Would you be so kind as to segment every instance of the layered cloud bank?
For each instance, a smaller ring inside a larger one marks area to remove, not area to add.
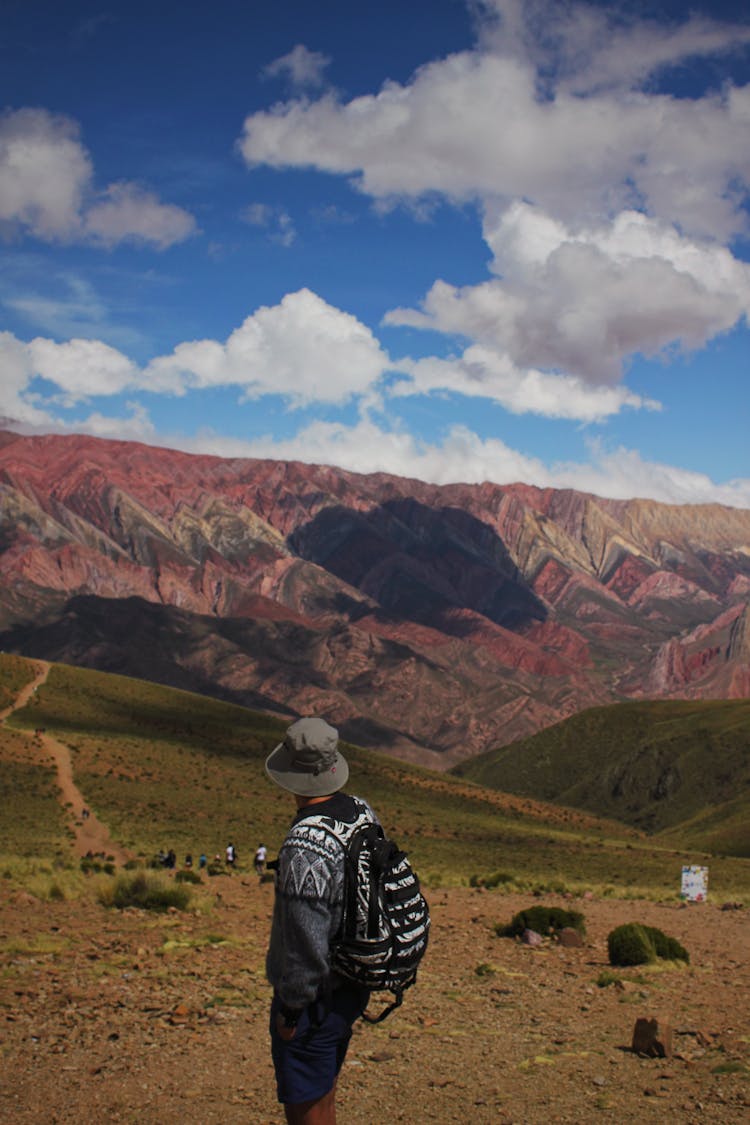
[[[512,409],[517,396],[507,389],[509,371],[517,372],[515,389],[539,380],[539,370],[562,377],[559,398],[580,398],[580,384],[617,384],[631,355],[655,356],[671,345],[693,350],[737,323],[750,309],[750,271],[724,243],[748,229],[750,86],[682,98],[648,91],[661,69],[701,56],[731,52],[750,40],[750,30],[695,18],[676,28],[633,22],[593,8],[497,0],[480,6],[485,15],[479,47],[423,66],[408,84],[386,83],[378,93],[343,102],[331,91],[316,101],[293,100],[247,117],[239,146],[249,166],[304,167],[351,176],[361,191],[381,202],[436,197],[479,205],[495,280],[458,290],[447,281],[436,281],[419,310],[397,309],[386,316],[387,324],[426,327],[468,338],[474,345],[453,366],[427,361],[410,371],[423,391],[472,386],[475,394],[504,382],[499,399]],[[575,404],[557,416],[597,417],[596,404],[578,414]],[[625,392],[620,401],[637,405]]]
[[[688,239],[672,227],[635,211],[621,212],[607,224],[568,226],[526,203],[518,201],[485,222],[485,238],[494,255],[491,268],[497,279],[461,289],[438,281],[428,293],[420,310],[393,310],[386,318],[387,323],[432,328],[470,338],[494,356],[504,356],[519,371],[531,366],[552,372],[564,372],[591,386],[614,385],[621,380],[627,360],[636,352],[653,358],[674,344],[686,350],[702,347],[709,339],[733,327],[750,310],[750,266],[715,241]]]
[[[216,452],[328,462],[359,471],[385,470],[437,481],[522,480],[619,496],[641,495],[680,502],[711,500],[750,506],[750,480],[716,485],[706,476],[649,462],[633,450],[589,442],[589,464],[553,464],[516,452],[500,439],[484,439],[456,420],[433,442],[421,441],[407,429],[408,400],[451,402],[591,426],[631,411],[660,412],[660,399],[628,384],[633,363],[697,351],[746,321],[750,310],[750,267],[737,249],[750,233],[750,87],[731,84],[670,95],[664,77],[689,60],[727,58],[750,42],[750,27],[700,18],[662,25],[585,4],[562,5],[546,0],[478,0],[476,46],[421,66],[407,82],[387,81],[378,91],[347,99],[325,84],[331,58],[300,44],[265,67],[263,78],[288,80],[294,97],[246,117],[237,146],[248,168],[307,169],[347,178],[381,213],[397,206],[474,208],[488,253],[485,275],[467,286],[440,276],[413,304],[387,309],[381,325],[369,326],[302,284],[275,303],[257,307],[224,338],[182,339],[169,352],[140,363],[101,339],[0,336],[0,413],[29,426],[73,428]],[[199,234],[194,216],[133,179],[101,186],[76,122],[42,109],[24,108],[0,116],[0,234],[47,244],[81,244],[104,252],[126,243],[161,251]],[[153,396],[182,397],[223,389],[236,405],[273,401],[281,412],[320,410],[322,422],[303,417],[293,438],[236,441],[206,432],[191,438],[160,432],[150,419]],[[294,220],[283,205],[255,202],[240,209],[238,223],[264,229],[287,251],[299,238]],[[393,329],[421,330],[425,354],[386,351],[377,333],[392,341],[414,338]],[[108,417],[107,399],[131,402],[127,419]],[[79,407],[75,425],[62,419]]]
[[[354,177],[361,191],[376,198],[419,197],[434,193],[457,200],[530,200],[552,216],[570,221],[604,218],[633,206],[695,235],[724,239],[747,228],[742,201],[750,173],[750,153],[745,142],[750,112],[750,89],[729,87],[724,91],[686,99],[650,92],[646,83],[663,69],[697,57],[725,54],[750,41],[749,28],[693,19],[676,29],[628,19],[611,10],[516,0],[479,4],[485,15],[479,47],[422,66],[407,85],[387,81],[378,93],[343,102],[331,91],[316,101],[293,100],[247,116],[239,146],[247,162],[282,168],[303,166]]]
[[[430,367],[451,361],[406,361],[402,365],[403,378],[392,383],[394,364],[367,327],[306,289],[286,296],[278,306],[260,308],[222,342],[211,340],[185,342],[141,368],[119,351],[99,341],[77,339],[61,343],[38,337],[26,344],[8,333],[0,333],[0,414],[30,428],[65,431],[57,409],[117,395],[131,395],[129,414],[125,419],[94,411],[68,428],[104,437],[137,440],[219,455],[285,459],[334,464],[358,473],[383,471],[437,482],[522,481],[544,487],[568,487],[617,498],[640,496],[676,503],[719,503],[750,508],[750,479],[716,484],[706,475],[643,460],[636,451],[623,448],[611,450],[592,440],[587,463],[548,463],[515,450],[500,439],[482,439],[461,423],[450,426],[440,442],[419,441],[388,411],[388,395],[423,394]],[[157,431],[144,404],[143,394],[175,396],[229,386],[245,401],[276,394],[292,408],[325,402],[333,405],[358,404],[360,417],[355,424],[319,420],[304,424],[291,438],[231,439],[204,429],[192,437]],[[513,373],[506,373],[506,384],[518,397],[517,412],[537,410],[553,417],[614,413],[626,405],[644,405],[622,387],[587,386],[580,380],[578,399],[566,381],[539,373],[520,382]],[[513,410],[512,392],[499,376],[494,386],[495,397]],[[462,391],[455,375],[435,375],[431,383]],[[51,393],[35,389],[38,378],[54,388]]]

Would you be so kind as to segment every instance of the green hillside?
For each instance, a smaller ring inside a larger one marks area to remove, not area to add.
[[[456,766],[454,774],[494,788],[608,816],[663,838],[730,855],[750,856],[750,699],[734,701],[688,702],[659,701],[627,703],[587,710],[536,735]]]
[[[3,653],[0,657],[1,664],[0,671],[0,712],[13,704],[20,690],[34,679],[33,665],[30,661],[22,657]]]
[[[132,679],[54,664],[47,680],[0,729],[0,765],[26,758],[29,771],[20,786],[8,773],[0,813],[0,838],[10,840],[9,824],[16,824],[13,849],[21,855],[64,855],[70,832],[61,822],[49,768],[34,748],[33,730],[42,728],[70,747],[75,781],[87,803],[120,844],[147,860],[162,848],[174,848],[177,856],[221,853],[230,839],[238,848],[241,869],[248,870],[254,848],[263,840],[272,856],[281,842],[294,811],[293,800],[264,777],[263,760],[283,734],[287,722],[218,701]],[[681,837],[659,844],[630,828],[575,811],[501,793],[455,777],[409,765],[375,752],[344,746],[351,769],[350,790],[369,799],[390,833],[408,850],[424,882],[430,886],[483,883],[530,891],[559,890],[676,895],[682,862],[704,862],[702,850],[685,850]],[[750,862],[728,858],[712,864],[712,890],[729,898],[750,892]],[[6,658],[0,655],[0,686],[5,676]]]

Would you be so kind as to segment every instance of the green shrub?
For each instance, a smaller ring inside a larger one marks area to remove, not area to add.
[[[549,934],[556,933],[565,928],[572,928],[585,935],[585,922],[583,914],[557,907],[535,906],[516,913],[508,925],[498,924],[495,929],[496,935],[512,937],[519,936],[528,928],[541,934]]]
[[[509,884],[514,882],[515,876],[505,871],[499,871],[486,876],[481,876],[474,874],[470,877],[469,884],[472,887],[482,887],[490,889],[494,888],[502,884]]]
[[[676,938],[666,935],[660,930],[654,927],[648,927],[648,931],[653,941],[657,958],[662,960],[673,961],[683,961],[688,964],[690,959],[687,951]]]
[[[658,960],[681,961],[689,963],[689,954],[677,940],[666,935],[657,928],[635,923],[626,923],[611,931],[607,939],[610,964],[617,966],[628,966],[652,963]]]
[[[202,880],[199,874],[189,869],[185,869],[177,872],[175,876],[175,881],[179,883],[202,884]]]
[[[711,1073],[715,1075],[735,1074],[739,1073],[744,1074],[750,1073],[750,1070],[746,1064],[739,1060],[728,1060],[727,1062],[721,1063],[711,1069]]]
[[[80,862],[80,869],[84,874],[103,873],[113,875],[115,871],[115,867],[114,863],[108,861],[102,862],[87,857],[83,857]]]
[[[135,907],[146,910],[165,911],[172,907],[183,911],[190,901],[190,892],[188,888],[167,883],[162,879],[148,872],[123,873],[111,884],[100,891],[99,899],[104,905],[124,909],[128,907]]]

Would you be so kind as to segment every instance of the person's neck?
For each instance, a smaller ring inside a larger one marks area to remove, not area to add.
[[[298,809],[300,809],[329,800],[333,794],[327,794],[329,795],[307,797],[299,795],[295,795],[296,804]]]

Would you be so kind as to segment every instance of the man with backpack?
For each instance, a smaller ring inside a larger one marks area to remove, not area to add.
[[[416,976],[416,966],[427,944],[429,914],[407,860],[384,835],[371,808],[365,801],[342,792],[350,770],[338,747],[338,732],[321,718],[303,718],[294,723],[266,761],[267,776],[294,796],[298,810],[278,855],[275,904],[266,966],[267,976],[274,990],[270,1027],[278,1096],[290,1125],[335,1125],[335,1091],[338,1074],[344,1061],[355,1021],[364,1013],[372,988],[388,988],[400,995]],[[369,896],[356,893],[363,871],[371,870],[384,887],[387,873],[397,901],[390,907],[409,921],[401,929],[398,957],[406,950],[411,961],[404,969],[397,967],[393,924],[382,907],[383,891],[370,894],[373,909],[364,911],[377,930],[375,960],[383,962],[372,975],[370,945],[366,965],[358,963],[357,943],[347,943],[346,931],[355,928],[359,904]]]
[[[271,1042],[279,1102],[283,1102],[290,1125],[333,1125],[335,1121],[335,1084],[351,1038],[352,1026],[368,1004],[369,990],[339,978],[330,969],[331,945],[341,922],[344,876],[344,852],[332,834],[306,824],[306,814],[323,812],[351,824],[359,814],[354,799],[341,791],[348,778],[348,764],[338,749],[338,732],[320,718],[304,718],[291,725],[283,741],[266,760],[266,772],[271,779],[294,796],[298,809],[278,857],[275,904],[266,964],[267,977],[274,990],[271,1012]]]

